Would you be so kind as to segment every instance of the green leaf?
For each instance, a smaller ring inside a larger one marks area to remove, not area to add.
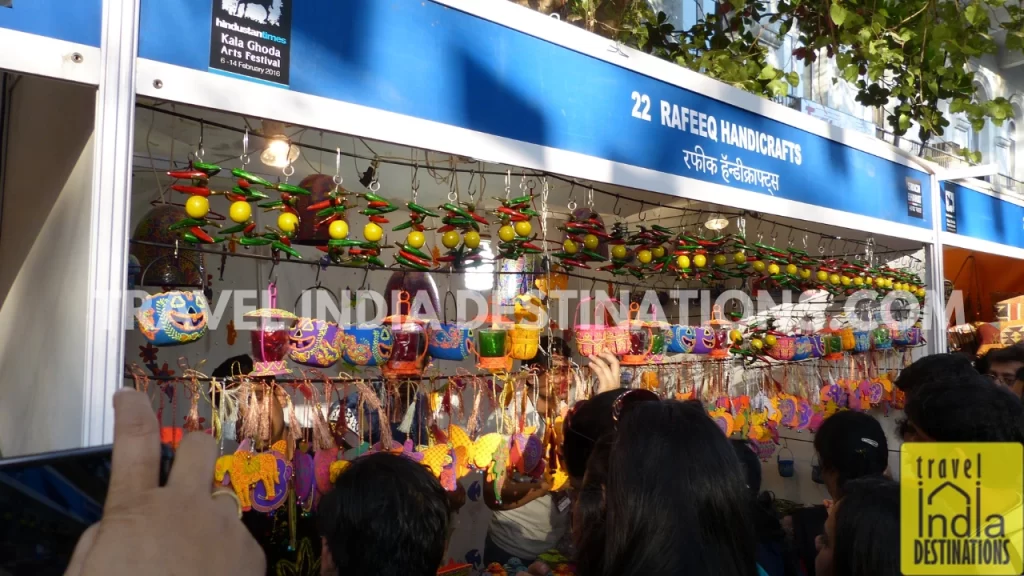
[[[899,114],[898,125],[900,132],[906,132],[910,127],[911,122],[909,116],[906,114]]]
[[[763,67],[757,79],[766,81],[770,80],[774,80],[777,76],[780,71],[770,65]]]
[[[973,25],[977,24],[980,18],[981,14],[981,7],[973,2],[967,6],[964,12],[965,17],[969,23]]]
[[[859,75],[859,69],[855,66],[851,65],[842,70],[843,79],[852,83],[857,79]]]
[[[789,88],[786,83],[778,79],[774,79],[768,83],[767,87],[771,94],[776,97],[781,97],[788,93]]]
[[[794,71],[790,71],[792,72],[787,73],[785,77],[787,82],[793,87],[799,87],[800,78],[798,73]]]
[[[846,9],[842,6],[835,2],[833,2],[830,9],[830,16],[832,20],[837,26],[842,27],[842,26],[846,19],[848,14]]]

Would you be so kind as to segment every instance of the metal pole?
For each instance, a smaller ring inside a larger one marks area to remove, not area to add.
[[[945,316],[944,271],[943,247],[941,239],[941,233],[944,227],[945,211],[945,201],[941,183],[937,174],[930,174],[930,182],[932,201],[932,228],[934,237],[933,241],[926,249],[926,264],[928,273],[927,282],[929,289],[926,300],[927,312],[930,318],[928,346],[929,353],[942,353],[947,351],[947,322]]]
[[[86,367],[84,383],[83,441],[85,445],[98,445],[113,442],[112,394],[123,385],[123,367],[125,328],[123,324],[127,269],[130,205],[130,182],[135,116],[135,62],[138,44],[139,8],[140,0],[103,0],[100,79],[96,106],[92,201],[90,211],[90,243],[86,347]]]

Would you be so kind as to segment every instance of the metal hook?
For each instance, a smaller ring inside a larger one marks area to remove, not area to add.
[[[621,217],[622,209],[619,205],[621,199],[620,195],[616,194],[616,198],[615,203],[613,207],[613,214],[617,217]]]
[[[248,125],[246,125],[243,138],[243,151],[240,160],[243,166],[249,163],[248,153],[249,133]]]
[[[643,200],[641,200],[640,205],[640,209],[638,213],[638,220],[642,222],[646,221],[646,215],[644,211],[644,207],[645,205]]]
[[[364,277],[362,281],[358,290],[358,291],[362,291],[365,288],[368,277],[369,272],[369,268],[364,269]]]
[[[343,181],[340,170],[342,156],[340,146],[336,150],[336,170],[334,178],[333,176],[333,181],[335,185],[335,192],[339,189]]]
[[[197,150],[196,149],[195,155],[196,159],[202,161],[205,154],[204,146],[203,146],[205,126],[205,121],[202,119],[200,119],[200,132]]]
[[[322,267],[321,266],[317,266],[317,270],[315,280],[315,289],[319,289],[322,287],[320,279],[320,273],[322,269]]]
[[[571,184],[571,187],[569,195],[570,198],[567,207],[570,213],[574,212],[577,206],[577,203],[574,195],[574,191],[576,184],[574,180]]]

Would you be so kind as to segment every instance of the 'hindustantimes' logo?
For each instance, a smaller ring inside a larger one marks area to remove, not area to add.
[[[1024,570],[1022,555],[1024,548],[1024,507],[1021,502],[1024,491],[1024,446],[1012,443],[906,443],[901,449],[901,571],[907,575],[1020,575]]]

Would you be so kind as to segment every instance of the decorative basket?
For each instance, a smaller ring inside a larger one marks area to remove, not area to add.
[[[873,350],[891,350],[893,343],[892,334],[889,328],[885,327],[880,327],[871,331],[871,342]]]
[[[854,331],[852,327],[845,327],[839,330],[839,334],[841,338],[841,347],[843,351],[853,351],[856,347],[856,339]]]
[[[853,351],[856,353],[865,353],[871,350],[871,331],[854,331],[855,345]]]
[[[580,306],[586,302],[594,299],[591,297],[582,298],[577,307],[574,319],[575,326],[574,331],[577,348],[581,356],[586,357],[595,356],[600,354],[605,350],[606,340],[606,327],[603,323],[585,324],[578,324]]]
[[[794,338],[794,352],[791,361],[801,361],[812,357],[813,347],[810,337],[801,335]]]
[[[789,361],[793,359],[796,351],[796,339],[789,336],[777,336],[776,343],[767,350],[767,354],[773,359],[781,361]]]
[[[609,326],[605,328],[604,339],[604,345],[606,350],[616,355],[623,355],[628,353],[630,349],[630,340],[629,331],[622,327],[616,326]]]

